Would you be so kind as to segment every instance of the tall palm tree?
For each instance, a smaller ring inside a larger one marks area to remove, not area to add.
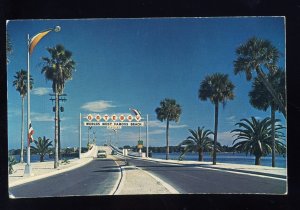
[[[212,150],[213,146],[213,140],[208,136],[214,133],[210,130],[205,130],[204,127],[200,128],[199,126],[197,130],[188,129],[191,134],[191,136],[188,136],[186,140],[182,141],[179,145],[179,146],[186,145],[184,152],[185,153],[192,150],[196,150],[198,153],[198,159],[199,161],[203,161],[203,152]]]
[[[27,93],[27,71],[26,71],[22,69],[21,70],[16,72],[16,75],[14,75],[15,80],[13,82],[13,86],[15,86],[17,91],[20,93],[21,98],[22,102],[21,107],[21,145],[20,162],[23,163],[24,161],[23,156],[24,158],[24,152],[23,154],[24,146],[24,106],[24,99]],[[30,89],[32,89],[33,85],[33,80],[30,74]]]
[[[64,89],[65,83],[68,80],[72,79],[72,75],[75,68],[75,63],[72,57],[72,52],[67,50],[61,45],[57,45],[52,48],[46,48],[50,55],[50,57],[43,57],[42,59],[44,63],[44,67],[42,69],[42,74],[43,72],[47,80],[52,80],[52,88],[55,95],[55,149],[55,153],[54,168],[57,168],[59,166],[58,155],[58,150],[59,152],[58,145],[58,113],[59,109],[58,104],[58,95],[62,93]]]
[[[269,40],[263,40],[253,37],[236,49],[237,58],[234,62],[234,73],[237,74],[241,72],[245,72],[247,81],[252,80],[252,71],[256,71],[257,74],[268,91],[269,91],[273,98],[275,103],[276,103],[285,117],[286,117],[286,106],[283,100],[279,97],[274,88],[268,80],[266,74],[263,69],[265,69],[271,73],[269,74],[274,74],[278,70],[277,65],[280,53],[272,44]]]
[[[205,101],[208,99],[215,105],[214,136],[213,160],[213,165],[216,165],[216,160],[217,142],[218,120],[219,102],[223,102],[223,108],[228,100],[232,100],[234,99],[234,95],[233,90],[235,86],[233,84],[228,78],[228,74],[215,73],[214,75],[208,76],[201,82],[198,94],[199,99]]]
[[[169,122],[172,121],[178,122],[181,114],[181,107],[180,105],[176,103],[176,100],[167,98],[160,102],[160,107],[156,108],[155,111],[157,115],[157,119],[161,121],[162,123],[165,119],[166,121],[166,160],[170,159],[169,158]]]
[[[39,137],[38,136],[38,141],[36,140],[34,140],[34,142],[36,146],[35,148],[35,146],[31,146],[31,150],[32,149],[34,153],[38,154],[40,157],[40,162],[44,162],[44,156],[50,152],[52,150],[48,147],[52,146],[52,141],[51,141],[44,136],[43,138]]]
[[[255,165],[260,165],[261,157],[266,155],[270,153],[272,149],[271,126],[271,122],[270,118],[266,118],[261,121],[251,117],[251,121],[247,119],[243,119],[235,125],[240,128],[230,131],[236,133],[232,136],[237,136],[233,142],[233,148],[240,152],[246,152],[246,155],[250,154],[255,156]],[[282,141],[284,134],[279,131],[283,128],[280,124],[276,124],[275,131],[275,147],[276,151],[280,154],[285,154],[286,150],[286,145]],[[280,120],[276,120],[277,123]]]
[[[7,60],[7,65],[9,62],[8,54],[9,56],[11,54],[13,49],[12,50],[12,46],[9,34],[7,34],[6,39],[6,48]]]
[[[275,111],[280,110],[277,104],[275,103],[273,98],[269,91],[266,88],[259,77],[256,77],[252,85],[252,89],[249,93],[250,100],[250,104],[254,107],[258,109],[266,111],[270,106],[271,110],[271,118],[272,150],[272,167],[275,167]],[[270,82],[274,89],[278,94],[281,100],[285,101],[285,74],[283,70],[279,69],[276,73],[272,74],[269,73],[267,76],[268,81]]]

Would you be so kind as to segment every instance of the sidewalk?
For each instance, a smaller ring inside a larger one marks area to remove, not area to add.
[[[59,168],[55,169],[54,168],[54,162],[52,161],[38,162],[31,163],[33,176],[23,176],[26,163],[19,163],[13,166],[14,172],[14,173],[9,175],[9,187],[14,187],[14,186],[37,180],[54,175],[68,171],[77,168],[86,164],[93,160],[93,158],[91,157],[88,157],[80,159],[77,158],[69,160],[69,163],[65,164],[60,163]]]
[[[8,180],[9,187],[13,187],[22,184],[37,180],[44,178],[61,173],[80,167],[92,161],[95,156],[97,155],[98,150],[96,145],[92,149],[85,153],[81,153],[81,159],[78,158],[70,159],[68,163],[61,163],[62,161],[59,162],[59,167],[55,169],[54,166],[54,161],[36,162],[31,163],[32,169],[32,176],[24,176],[24,171],[26,163],[20,163],[13,165],[14,173],[9,175],[9,182]]]
[[[251,174],[262,175],[280,178],[286,178],[287,176],[287,169],[285,168],[273,167],[268,166],[252,165],[240,164],[222,163],[218,163],[215,165],[212,164],[212,162],[189,161],[169,160],[164,160],[152,158],[143,158],[148,160],[163,163],[171,163],[175,164],[189,166],[187,165],[193,166],[206,168],[213,169],[225,170],[228,171],[246,173]]]

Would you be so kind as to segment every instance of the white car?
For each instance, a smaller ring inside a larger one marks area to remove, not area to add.
[[[99,150],[97,154],[97,157],[100,158],[107,158],[107,154],[105,150]]]

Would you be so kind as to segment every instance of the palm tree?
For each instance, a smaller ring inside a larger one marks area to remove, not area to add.
[[[270,93],[274,100],[274,101],[280,109],[284,116],[286,117],[286,107],[283,100],[279,97],[274,88],[268,80],[266,74],[263,70],[264,68],[268,70],[270,74],[274,74],[278,70],[277,65],[276,67],[279,57],[279,51],[272,45],[270,41],[266,40],[262,40],[255,37],[253,37],[244,44],[236,49],[237,58],[234,62],[234,73],[237,74],[241,72],[245,72],[247,81],[252,80],[252,71],[256,71],[257,74],[266,88]]]
[[[205,130],[204,127],[200,128],[199,126],[197,130],[188,129],[191,134],[191,136],[188,136],[186,140],[182,141],[179,145],[180,146],[186,145],[184,152],[185,153],[192,150],[196,150],[198,153],[198,159],[199,161],[203,161],[203,152],[212,150],[213,146],[213,140],[208,136],[214,133],[210,130]]]
[[[8,55],[10,55],[11,54],[13,49],[12,48],[11,39],[10,41],[10,37],[7,33],[6,40],[6,47],[7,61],[7,65],[9,62]]]
[[[160,107],[156,108],[155,111],[157,115],[157,119],[161,121],[162,123],[165,119],[166,121],[166,160],[170,159],[169,158],[169,122],[172,121],[178,122],[181,114],[181,107],[180,105],[176,103],[176,100],[167,98],[160,102]]]
[[[48,147],[52,146],[52,141],[51,141],[44,136],[43,138],[39,137],[38,136],[38,141],[34,140],[34,142],[36,146],[35,148],[35,146],[31,146],[31,150],[32,149],[34,153],[38,154],[40,157],[40,162],[44,162],[44,156],[50,152],[52,150]]]
[[[233,100],[234,98],[233,90],[235,86],[233,84],[228,78],[228,74],[215,73],[214,75],[208,76],[201,82],[198,94],[199,99],[205,101],[208,99],[215,105],[214,136],[213,160],[213,165],[216,165],[216,160],[217,142],[218,120],[219,103],[222,102],[223,104],[223,109],[228,99],[229,100]]]
[[[16,72],[16,75],[14,76],[15,80],[13,82],[13,86],[15,86],[17,91],[20,93],[21,98],[22,102],[21,107],[21,145],[20,162],[23,163],[24,159],[23,160],[24,152],[23,154],[24,146],[24,138],[23,140],[24,134],[24,99],[27,93],[27,71],[26,71],[22,69],[20,71]],[[33,85],[33,80],[31,76],[30,77],[30,89],[32,89]]]
[[[230,131],[233,132],[237,132],[232,136],[237,136],[233,142],[233,148],[237,151],[242,152],[246,152],[246,155],[250,154],[255,156],[255,165],[260,165],[260,161],[262,156],[269,154],[272,150],[271,124],[270,118],[266,118],[261,121],[251,117],[251,121],[247,119],[243,119],[239,122],[234,124],[240,128]],[[276,124],[275,131],[275,147],[276,151],[280,154],[285,154],[286,149],[286,145],[282,142],[282,138],[284,137],[283,133],[279,131],[283,128],[280,124]],[[276,120],[277,123],[280,120]]]
[[[58,139],[58,113],[59,109],[58,104],[58,95],[62,93],[65,85],[65,81],[72,79],[72,74],[75,69],[75,63],[72,57],[72,52],[67,50],[61,45],[57,45],[52,48],[46,48],[50,55],[50,57],[43,57],[42,59],[44,62],[44,66],[42,69],[42,74],[43,72],[47,80],[52,80],[52,88],[55,95],[55,149],[55,153],[54,168],[57,168],[59,166],[58,155],[59,147],[58,149],[59,144]]]
[[[271,110],[271,122],[272,142],[272,167],[275,167],[275,111],[280,110],[276,103],[275,103],[273,98],[269,92],[264,85],[259,77],[256,77],[252,85],[252,89],[249,93],[250,100],[250,104],[254,107],[258,109],[266,111],[270,106]],[[285,101],[285,74],[283,70],[279,69],[276,73],[272,74],[269,73],[267,76],[268,81],[271,83],[274,88],[274,89],[278,94],[281,100]]]

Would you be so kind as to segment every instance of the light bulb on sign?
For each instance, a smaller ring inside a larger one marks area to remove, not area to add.
[[[56,26],[54,29],[55,32],[59,32],[61,29],[61,27],[60,26]]]

